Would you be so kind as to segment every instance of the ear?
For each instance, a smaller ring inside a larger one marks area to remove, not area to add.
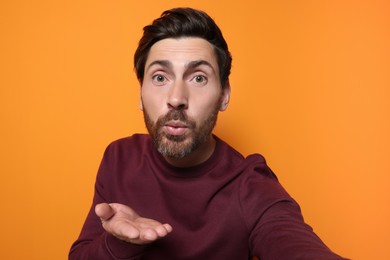
[[[223,91],[221,99],[221,102],[220,111],[225,111],[227,108],[230,100],[230,96],[231,90],[229,79],[225,84],[225,85],[222,91]]]
[[[142,86],[140,86],[139,94],[140,98],[140,104],[139,102],[140,110],[143,111],[143,107],[142,96]]]

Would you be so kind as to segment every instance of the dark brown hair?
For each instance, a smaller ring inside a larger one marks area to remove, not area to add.
[[[151,47],[158,41],[168,38],[195,37],[203,38],[213,45],[217,59],[219,70],[219,77],[223,88],[228,81],[231,68],[232,58],[225,40],[220,29],[209,15],[202,11],[190,8],[175,8],[163,12],[161,16],[153,21],[151,25],[147,25],[143,29],[144,32],[134,56],[134,65],[137,77],[142,85],[144,74],[145,64]]]

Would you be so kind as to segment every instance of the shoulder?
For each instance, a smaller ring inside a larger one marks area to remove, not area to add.
[[[252,154],[248,156],[244,159],[244,164],[247,170],[247,173],[249,173],[249,176],[254,175],[251,177],[265,178],[272,179],[270,180],[278,181],[277,177],[275,174],[268,165],[265,159],[262,155],[258,154]]]
[[[108,183],[115,179],[121,179],[126,177],[129,170],[140,164],[145,156],[152,145],[152,142],[147,134],[134,134],[134,135],[118,139],[110,143],[107,147],[105,151],[99,168],[98,175],[98,179],[103,180]]]
[[[144,154],[152,147],[152,142],[149,135],[143,134],[135,134],[130,136],[118,139],[110,143],[106,148],[104,152],[103,158],[103,162],[107,162],[112,163],[119,162],[124,163],[129,160],[132,161]]]
[[[241,199],[243,204],[250,204],[255,205],[264,209],[271,205],[280,201],[291,200],[291,197],[281,184],[271,168],[268,166],[264,157],[258,154],[252,154],[245,158],[243,165],[244,169],[242,173],[240,188]]]
[[[265,159],[262,155],[258,154],[250,154],[243,162],[243,170],[241,182],[241,191],[244,193],[248,192],[250,194],[257,195],[262,198],[289,198],[288,194],[279,182],[279,181],[276,175],[268,165]]]
[[[265,158],[261,155],[257,153],[256,154],[252,154],[246,157],[232,147],[221,139],[220,140],[217,136],[213,136],[216,138],[217,142],[216,150],[214,154],[213,159],[218,162],[219,167],[223,167],[230,172],[238,173],[241,177],[241,179],[262,179],[264,178],[278,181],[276,176],[267,164]]]

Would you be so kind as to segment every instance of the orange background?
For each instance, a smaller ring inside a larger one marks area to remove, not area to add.
[[[79,1],[19,0],[0,2],[0,84],[1,146],[0,150],[1,242],[0,259],[66,259],[70,245],[76,239],[90,205],[97,168],[106,145],[113,140],[137,132],[145,132],[139,105],[138,83],[133,72],[132,57],[144,26],[166,9],[177,6],[192,6],[207,11],[221,27],[233,53],[232,97],[229,109],[221,114],[216,133],[244,154],[258,152],[264,155],[284,186],[301,205],[306,220],[333,250],[352,259],[390,259],[389,243],[390,221],[389,191],[390,173],[390,6],[388,1],[245,1],[159,1],[101,0]]]

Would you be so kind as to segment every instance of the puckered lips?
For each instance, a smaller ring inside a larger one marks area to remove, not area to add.
[[[163,131],[167,134],[172,135],[176,135],[176,136],[185,134],[188,130],[188,126],[185,122],[178,120],[172,120],[174,121],[170,121],[164,124],[163,129]]]

